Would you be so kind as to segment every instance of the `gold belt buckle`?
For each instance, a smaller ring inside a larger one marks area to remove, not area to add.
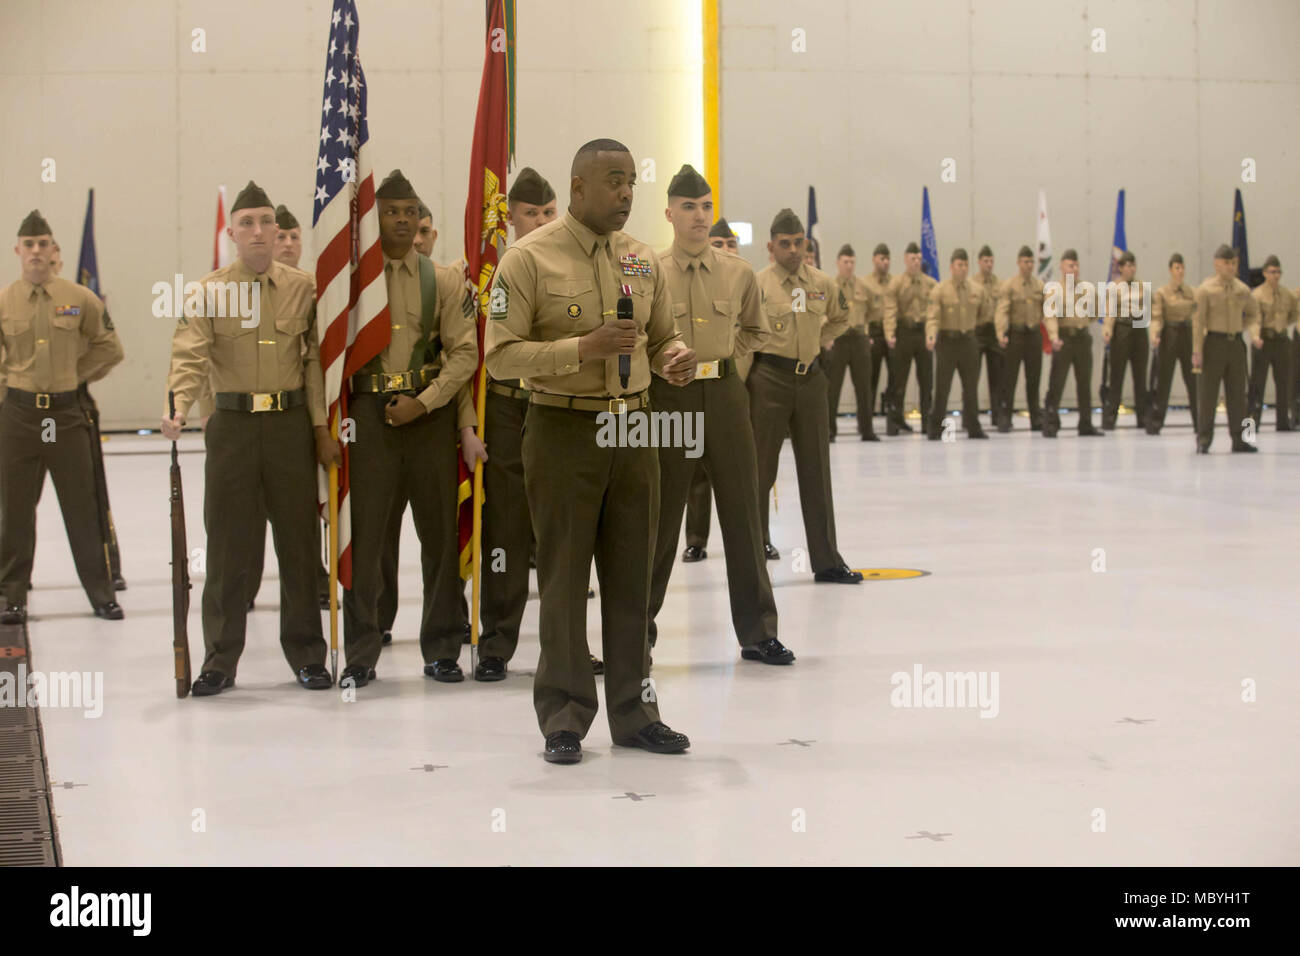
[[[608,409],[609,413],[619,415],[625,414],[627,410],[627,402],[622,397],[609,400]]]
[[[50,395],[47,393],[38,393],[35,395],[36,407],[38,409],[50,409]]]
[[[795,369],[796,373],[802,375],[807,373],[809,367],[808,363],[801,362],[797,362]]]
[[[390,374],[384,373],[384,391],[402,390],[410,389],[409,378],[409,372],[400,372]]]
[[[253,412],[279,411],[281,393],[254,393],[253,398]]]
[[[717,364],[712,362],[705,362],[697,364],[697,372],[696,377],[700,379],[713,379],[719,377],[719,369]]]

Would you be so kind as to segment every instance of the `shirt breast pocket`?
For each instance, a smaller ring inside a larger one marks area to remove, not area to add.
[[[81,315],[54,315],[51,321],[54,329],[74,333],[79,333],[81,324]]]
[[[793,317],[790,303],[769,301],[764,304],[763,310],[769,326],[776,334],[787,334],[790,328],[790,324]]]
[[[602,324],[600,303],[595,291],[594,281],[587,278],[561,277],[548,277],[543,280],[543,289],[546,294],[540,310],[540,317],[548,328],[562,330],[567,329],[584,334],[597,328]]]
[[[6,317],[0,320],[0,327],[6,339],[18,340],[30,336],[32,329],[32,320],[28,318]]]

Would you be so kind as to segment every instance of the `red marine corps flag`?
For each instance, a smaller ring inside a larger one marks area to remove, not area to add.
[[[392,336],[380,238],[373,172],[369,155],[366,85],[357,50],[359,28],[354,0],[334,0],[324,79],[323,107],[313,209],[313,241],[318,254],[316,269],[317,319],[326,403],[333,436],[342,440],[342,467],[329,469],[331,577],[351,587],[351,559],[349,481],[348,379],[364,365],[384,351]],[[337,589],[332,579],[330,597],[332,671],[337,671]]]
[[[506,174],[513,147],[514,0],[488,0],[485,54],[472,147],[464,232],[465,244],[466,280],[477,301],[476,325],[478,330],[479,366],[473,382],[480,438],[484,437],[485,371],[483,364],[483,346],[489,294],[494,274],[506,243]],[[461,577],[472,577],[471,642],[476,651],[479,631],[479,618],[482,461],[476,463],[471,496],[468,469],[460,456],[459,529]]]

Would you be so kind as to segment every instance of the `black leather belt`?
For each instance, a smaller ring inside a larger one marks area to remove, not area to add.
[[[1235,337],[1235,333],[1230,334],[1226,332],[1212,331],[1206,331],[1206,337],[1223,338],[1225,339]]]
[[[701,362],[697,363],[695,381],[721,379],[737,373],[734,360],[730,358],[723,359]]]
[[[354,393],[388,393],[420,391],[437,378],[437,370],[427,367],[419,369],[390,373],[369,374],[358,373],[350,379],[351,389]]]
[[[44,409],[58,408],[78,403],[79,391],[75,390],[52,393],[38,393],[10,387],[7,393],[8,397],[15,400],[16,404],[29,408]]]
[[[249,412],[283,411],[303,405],[305,401],[305,390],[301,389],[263,393],[223,392],[216,393],[214,397],[216,408],[222,410]]]
[[[937,335],[941,338],[951,338],[967,336],[975,335],[974,330],[969,331],[953,330],[940,330]]]
[[[1089,327],[1067,327],[1065,328],[1060,328],[1058,333],[1060,337],[1072,337],[1088,333]]]
[[[530,404],[587,412],[607,412],[618,414],[628,411],[635,411],[649,405],[648,392],[644,391],[631,395],[616,397],[584,397],[553,394],[532,391],[529,398]]]
[[[1267,328],[1261,329],[1261,338],[1267,340],[1282,336],[1286,334],[1275,329]]]
[[[755,352],[754,357],[755,362],[761,362],[786,371],[791,371],[801,375],[808,373],[819,366],[818,357],[814,357],[810,362],[804,363],[796,359],[763,352]]]
[[[1010,331],[1015,334],[1035,334],[1039,332],[1039,328],[1036,326],[1020,325],[1014,325],[1010,327]]]
[[[491,393],[507,398],[511,399],[527,401],[530,394],[530,390],[494,381],[490,381],[487,385],[487,390]]]

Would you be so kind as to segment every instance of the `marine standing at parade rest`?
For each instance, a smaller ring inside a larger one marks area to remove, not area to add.
[[[962,421],[970,439],[988,438],[978,420],[978,382],[980,358],[976,329],[992,311],[992,299],[968,278],[969,263],[966,250],[959,248],[954,250],[950,262],[950,278],[937,284],[931,292],[925,329],[927,349],[936,351],[937,363],[936,387],[926,438],[937,440],[941,439],[942,423],[947,413],[947,403],[954,371],[961,377]]]
[[[1155,400],[1145,427],[1147,435],[1158,435],[1164,425],[1176,363],[1180,367],[1188,398],[1194,432],[1197,424],[1196,380],[1191,363],[1191,317],[1195,307],[1194,291],[1184,283],[1185,267],[1183,256],[1175,252],[1169,260],[1170,283],[1156,291],[1153,297],[1151,320],[1149,330],[1150,346],[1157,356],[1157,379]]]
[[[488,371],[499,382],[521,377],[530,394],[522,447],[526,493],[533,523],[540,597],[540,653],[534,685],[534,702],[548,763],[574,763],[581,759],[581,742],[599,710],[586,633],[587,591],[593,557],[600,582],[606,710],[613,742],[662,754],[687,750],[690,740],[662,723],[650,670],[647,628],[650,573],[659,508],[659,461],[654,446],[630,439],[637,429],[644,438],[652,371],[678,386],[694,380],[697,359],[674,329],[671,300],[660,265],[651,248],[621,232],[630,215],[637,169],[628,147],[609,138],[582,145],[572,161],[568,212],[562,218],[537,229],[507,249],[497,269],[490,297],[485,359]],[[626,385],[620,373],[620,356],[627,356]],[[617,317],[630,305],[633,318]]]
[[[714,250],[707,239],[714,212],[711,186],[693,167],[685,164],[669,183],[667,217],[674,230],[674,243],[658,256],[671,299],[674,322],[685,343],[694,349],[697,365],[694,380],[681,388],[653,378],[649,389],[653,409],[700,421],[702,432],[697,434],[701,462],[713,480],[723,541],[732,619],[743,659],[773,664],[790,664],[795,657],[777,638],[777,610],[766,568],[759,525],[759,496],[756,461],[746,388],[736,372],[735,359],[765,344],[769,334],[760,306],[758,289],[752,269],[737,256]],[[660,507],[649,607],[650,644],[653,648],[657,635],[656,617],[662,607],[672,571],[687,495],[697,465],[686,447],[659,447]]]
[[[272,259],[277,229],[273,202],[252,180],[232,203],[229,233],[236,247],[237,261],[206,276],[200,283],[230,290],[255,285],[260,306],[256,324],[246,328],[237,308],[227,308],[214,318],[205,307],[187,309],[174,334],[168,389],[175,394],[175,415],[161,419],[163,435],[176,441],[190,409],[210,377],[216,407],[205,428],[206,450],[204,512],[207,576],[201,601],[205,656],[193,695],[214,695],[233,685],[245,641],[249,567],[261,517],[252,503],[262,499],[271,523],[281,582],[280,640],[283,652],[300,685],[308,689],[329,689],[333,679],[324,665],[326,650],[317,598],[313,525],[317,523],[315,466],[341,463],[340,449],[327,429],[313,284],[309,276]]]
[[[922,427],[928,427],[931,407],[933,365],[930,352],[927,348],[925,326],[930,294],[937,284],[937,280],[923,272],[921,251],[917,243],[910,242],[904,252],[905,271],[890,281],[885,299],[885,310],[882,328],[889,352],[890,372],[890,392],[886,404],[887,436],[914,431],[905,421],[903,409],[907,384],[912,364],[916,366]]]
[[[1042,411],[1040,406],[1042,357],[1040,325],[1043,317],[1044,283],[1034,275],[1034,255],[1029,246],[1021,246],[1017,256],[1018,273],[1003,284],[998,295],[995,328],[998,343],[1004,348],[1005,360],[1002,371],[1003,392],[1001,399],[1002,416],[997,425],[999,432],[1011,432],[1016,385],[1022,363],[1025,371],[1025,390],[1031,430],[1042,428]]]
[[[1265,283],[1251,290],[1260,310],[1262,344],[1252,350],[1250,393],[1253,401],[1249,413],[1258,428],[1262,427],[1263,399],[1269,367],[1272,366],[1275,392],[1275,426],[1277,431],[1292,431],[1289,415],[1295,371],[1292,367],[1290,335],[1297,322],[1297,297],[1280,283],[1282,272],[1278,256],[1269,255],[1262,266]]]
[[[979,353],[986,367],[990,408],[990,423],[1000,432],[1010,431],[1010,409],[1002,406],[1005,387],[1005,345],[996,329],[996,315],[1002,283],[993,271],[994,256],[990,246],[984,244],[979,251],[977,258],[978,269],[970,280],[990,298],[990,305],[984,314],[987,318],[980,321],[976,328],[976,337]]]
[[[1197,391],[1198,404],[1197,453],[1208,453],[1213,438],[1217,400],[1222,383],[1233,452],[1252,453],[1259,451],[1256,446],[1244,440],[1243,428],[1246,400],[1246,350],[1240,334],[1245,331],[1252,344],[1261,348],[1259,303],[1246,284],[1236,277],[1237,251],[1224,243],[1214,254],[1214,275],[1197,287],[1195,294],[1196,307],[1193,314],[1192,367],[1202,369]]]
[[[1107,301],[1103,322],[1103,339],[1110,349],[1110,380],[1108,384],[1107,401],[1102,413],[1102,426],[1104,430],[1113,430],[1116,424],[1126,368],[1131,367],[1134,386],[1134,408],[1138,428],[1144,427],[1147,402],[1149,347],[1150,336],[1134,326],[1134,319],[1141,320],[1147,309],[1140,290],[1135,297],[1130,283],[1137,282],[1135,256],[1131,251],[1124,251],[1118,259],[1118,286],[1114,309]],[[1102,305],[1099,295],[1098,307]]]
[[[837,337],[826,352],[829,423],[829,441],[836,439],[839,400],[846,370],[851,374],[855,394],[857,422],[861,440],[866,441],[873,439],[871,403],[874,385],[871,373],[871,357],[872,341],[866,333],[866,312],[870,294],[864,282],[854,274],[856,256],[852,246],[846,243],[839,250],[836,261],[836,286],[849,305],[849,328]]]
[[[820,352],[848,327],[848,302],[830,277],[802,261],[805,242],[803,226],[795,213],[786,207],[773,218],[768,246],[774,261],[756,275],[770,337],[754,355],[754,363],[747,380],[759,478],[760,508],[764,541],[770,543],[769,496],[776,477],[780,449],[787,433],[791,438],[809,558],[816,582],[857,584],[863,576],[848,567],[838,551],[829,458],[829,432],[826,377],[821,368]]]
[[[1059,308],[1049,309],[1048,303],[1044,303],[1044,320],[1053,351],[1048,392],[1045,403],[1042,435],[1047,438],[1055,438],[1060,428],[1059,406],[1068,374],[1073,369],[1076,382],[1079,415],[1078,434],[1084,437],[1099,437],[1106,434],[1092,425],[1091,376],[1093,361],[1093,347],[1090,327],[1094,318],[1080,289],[1075,288],[1075,302],[1062,301]],[[1061,256],[1062,289],[1069,289],[1068,278],[1079,274],[1077,252],[1068,248]]]
[[[0,623],[14,625],[26,622],[27,594],[34,560],[36,507],[46,470],[52,475],[78,577],[97,617],[120,621],[124,613],[116,601],[107,547],[96,500],[92,432],[80,399],[86,384],[101,379],[123,359],[123,349],[99,298],[89,289],[52,275],[53,230],[36,209],[19,225],[15,250],[21,265],[21,277],[0,290],[0,588],[5,602]]]

